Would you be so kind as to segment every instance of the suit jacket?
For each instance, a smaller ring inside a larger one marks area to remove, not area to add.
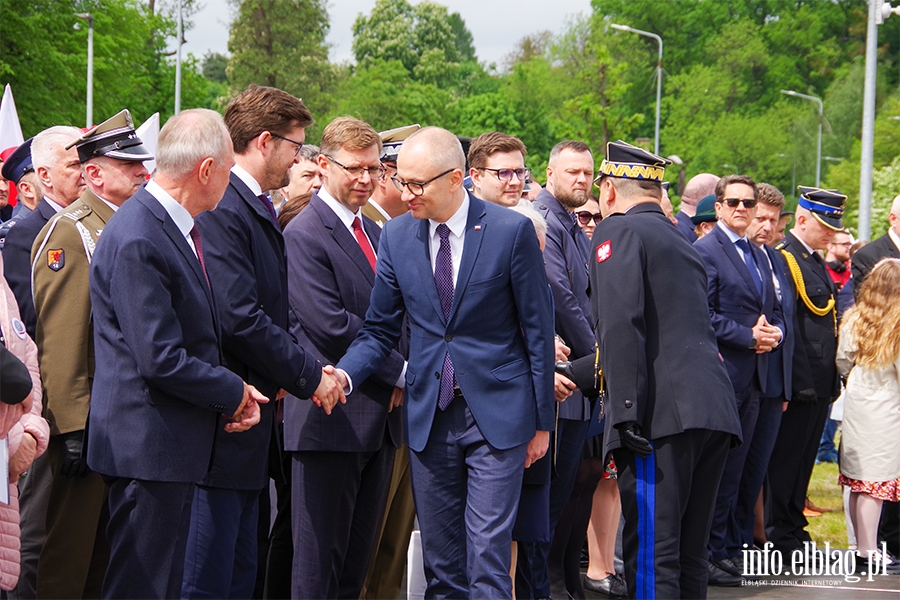
[[[115,210],[87,189],[80,199],[58,213],[44,226],[34,243],[32,254],[32,289],[37,320],[36,336],[43,383],[45,414],[51,424],[51,435],[83,430],[87,421],[95,364],[89,284],[89,269],[96,243]]]
[[[606,404],[605,453],[621,446],[616,426],[628,422],[637,422],[648,439],[656,439],[694,429],[725,431],[739,438],[741,433],[732,384],[718,351],[718,346],[709,316],[706,272],[701,258],[682,233],[673,227],[657,203],[649,202],[636,205],[625,214],[614,214],[597,225],[593,238],[594,249],[591,259],[591,298],[609,399]]]
[[[218,428],[213,463],[202,484],[229,489],[262,489],[268,483],[270,443],[275,439],[275,449],[281,448],[281,439],[276,426],[276,393],[283,387],[296,397],[286,401],[310,404],[306,399],[312,396],[321,379],[321,364],[295,340],[288,330],[288,296],[284,241],[280,230],[263,201],[254,194],[238,176],[232,172],[229,185],[216,210],[203,213],[195,219],[202,234],[205,263],[216,301],[221,322],[223,352],[226,366],[269,398],[270,402],[261,406],[260,424],[244,432],[230,434]],[[281,469],[279,460],[272,468]]]
[[[679,211],[676,215],[676,226],[679,231],[682,232],[689,242],[693,243],[697,241],[697,236],[695,232],[695,226],[688,215],[682,211]]]
[[[579,226],[572,219],[568,210],[560,204],[556,198],[545,189],[541,191],[534,201],[534,207],[547,221],[546,245],[543,253],[546,271],[554,302],[556,332],[571,349],[570,360],[594,354],[595,336],[591,326],[591,308],[588,294],[589,280],[588,258],[590,253],[590,242]],[[580,391],[576,391],[559,406],[559,418],[576,420],[588,420],[591,416],[591,408],[588,400]]]
[[[720,350],[736,393],[745,390],[753,383],[758,391],[766,392],[769,353],[758,354],[750,346],[752,342],[752,328],[763,313],[769,323],[780,328],[783,333],[787,329],[780,304],[776,297],[771,268],[763,250],[750,243],[750,248],[759,271],[764,295],[759,294],[743,259],[722,227],[716,226],[710,234],[696,241],[694,247],[703,259],[707,274],[709,313]]]
[[[409,447],[416,452],[425,449],[437,407],[440,378],[446,352],[450,353],[459,388],[484,437],[494,447],[503,451],[531,441],[537,430],[553,430],[555,418],[553,383],[553,310],[537,238],[531,222],[515,212],[487,203],[470,195],[463,250],[449,319],[444,318],[431,264],[428,220],[417,220],[409,213],[388,221],[383,230],[379,248],[378,271],[365,326],[338,366],[347,371],[354,380],[368,377],[393,348],[402,331],[404,313],[408,313],[410,332],[410,359],[406,374],[405,431]]]
[[[369,304],[375,276],[358,242],[333,211],[318,195],[314,195],[309,204],[286,228],[289,301],[301,329],[297,339],[307,340],[310,350],[327,363],[336,363],[346,352],[362,327]],[[392,391],[402,372],[404,359],[396,349],[396,341],[387,355],[376,362],[366,377],[354,378],[354,390],[344,405],[338,404],[329,416],[310,403],[288,401],[285,412],[285,449],[291,451],[319,450],[353,452],[371,452],[380,449],[385,439],[386,427],[395,448],[402,443],[401,410],[387,412]],[[380,229],[368,218],[362,218],[363,226],[376,252],[379,248]]]
[[[792,396],[792,364],[796,339],[795,334],[796,293],[783,256],[768,246],[763,246],[772,267],[774,276],[778,281],[781,292],[781,306],[785,324],[784,333],[784,339],[781,345],[768,354],[768,380],[764,397],[769,398],[777,398],[783,395],[786,400],[790,400]]]
[[[887,232],[884,235],[859,249],[853,256],[851,263],[852,278],[854,282],[854,295],[858,296],[859,290],[865,278],[874,267],[877,262],[884,258],[900,258],[900,251]]]
[[[55,209],[43,198],[33,212],[9,229],[3,249],[3,256],[5,277],[17,300],[21,318],[30,337],[35,338],[36,332],[36,315],[33,301],[31,285],[31,253],[34,240],[43,227],[56,213]]]
[[[88,433],[88,463],[91,469],[105,475],[146,480],[187,483],[199,481],[210,468],[215,431],[225,425],[221,415],[234,415],[241,402],[244,387],[240,377],[223,366],[214,300],[198,259],[165,209],[145,188],[140,190],[118,210],[105,228],[91,263],[90,286],[97,367],[93,384]]]
[[[840,389],[838,373],[835,364],[837,344],[836,317],[831,311],[822,316],[814,315],[801,299],[795,294],[796,306],[794,323],[795,343],[792,365],[792,393],[815,388],[818,398],[836,399]],[[831,298],[836,298],[836,288],[824,265],[824,260],[810,253],[793,233],[789,232],[776,247],[776,251],[786,251],[793,255],[799,266],[807,296],[815,307],[824,307]],[[797,295],[797,282],[792,280],[793,289]]]

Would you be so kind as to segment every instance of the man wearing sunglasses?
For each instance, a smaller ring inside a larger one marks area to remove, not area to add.
[[[291,598],[356,598],[360,595],[382,518],[396,449],[402,444],[400,406],[403,399],[405,360],[393,343],[387,355],[373,364],[371,374],[359,378],[345,405],[338,405],[330,416],[304,403],[290,403],[285,411],[285,448],[292,453],[292,505],[294,555]],[[361,213],[384,169],[380,161],[381,138],[369,124],[355,118],[341,117],[331,122],[323,131],[318,159],[323,185],[307,206],[285,229],[290,306],[300,322],[294,333],[324,361],[339,361],[362,328],[376,276],[376,257],[380,252],[381,229]]]
[[[181,597],[250,597],[254,590],[259,562],[265,563],[266,547],[258,550],[259,505],[268,506],[269,458],[280,456],[281,436],[277,428],[276,399],[287,393],[296,395],[285,402],[309,405],[296,399],[315,396],[329,409],[340,395],[332,375],[325,370],[317,357],[298,344],[289,333],[284,242],[267,191],[288,185],[291,165],[297,164],[306,129],[313,119],[302,101],[277,88],[251,86],[230,101],[224,118],[235,152],[228,185],[216,210],[205,212],[196,219],[203,238],[204,259],[221,321],[223,351],[227,367],[255,386],[272,401],[262,407],[260,425],[242,433],[227,434],[218,429],[212,466],[198,486],[194,499]],[[280,463],[270,465],[278,473]]]
[[[707,274],[709,310],[720,353],[725,363],[734,389],[744,444],[730,450],[718,491],[708,546],[710,554],[709,584],[740,586],[743,567],[740,544],[743,538],[736,526],[735,512],[742,475],[759,413],[760,394],[766,391],[769,364],[768,353],[780,344],[784,337],[785,325],[781,305],[776,296],[771,267],[765,253],[748,239],[747,231],[756,216],[758,197],[756,183],[748,176],[728,175],[717,182],[715,193],[715,209],[718,220],[712,232],[693,243],[705,264]]]
[[[523,142],[517,137],[496,131],[484,133],[472,140],[468,153],[469,171],[473,185],[473,194],[479,198],[503,206],[509,207],[517,205],[521,199],[526,180],[530,172],[525,166],[524,158],[527,151]]]
[[[551,150],[547,171],[547,186],[536,197],[534,207],[548,223],[547,241],[544,253],[545,267],[554,301],[556,334],[571,348],[570,361],[594,353],[595,336],[590,325],[591,310],[588,292],[590,242],[580,229],[574,212],[585,205],[589,198],[594,172],[593,154],[584,142],[569,140],[558,144]],[[571,529],[570,519],[557,529],[572,491],[589,421],[592,413],[590,403],[572,382],[565,381],[572,394],[558,406],[556,476],[550,483],[550,532],[554,539],[552,547],[559,550],[558,555],[551,557],[551,542],[523,544],[525,550],[520,571],[530,586],[530,597],[541,598],[551,596],[551,586],[553,597],[567,597],[566,585],[562,572],[563,557]],[[550,572],[549,564],[560,567]]]

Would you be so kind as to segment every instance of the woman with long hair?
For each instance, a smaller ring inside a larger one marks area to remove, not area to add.
[[[888,573],[900,573],[900,565],[877,548],[877,532],[883,500],[897,502],[900,497],[900,403],[900,259],[885,259],[876,265],[861,287],[856,304],[845,313],[841,327],[837,359],[838,369],[847,377],[841,446],[839,483],[850,488],[850,515],[857,539],[857,566],[867,566],[870,558],[880,571],[883,567]]]

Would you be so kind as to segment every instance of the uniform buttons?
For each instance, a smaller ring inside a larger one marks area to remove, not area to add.
[[[299,382],[300,387],[302,387],[306,386],[307,380],[304,378],[300,378]]]
[[[633,406],[633,402],[630,400],[626,400],[624,403],[624,404],[626,408],[630,408]]]
[[[452,341],[453,337],[451,334],[447,334],[444,339],[445,339],[446,342],[448,342]]]

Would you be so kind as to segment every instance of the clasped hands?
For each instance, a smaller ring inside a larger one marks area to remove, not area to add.
[[[769,352],[778,346],[782,337],[782,331],[777,327],[768,323],[765,315],[760,315],[759,319],[752,329],[753,336],[757,341],[755,351],[759,354]]]

